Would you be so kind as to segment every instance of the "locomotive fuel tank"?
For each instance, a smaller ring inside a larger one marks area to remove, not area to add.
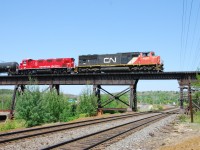
[[[12,73],[16,72],[17,69],[19,65],[17,62],[6,62],[4,63],[0,63],[0,73]]]

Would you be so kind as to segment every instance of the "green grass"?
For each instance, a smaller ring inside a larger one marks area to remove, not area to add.
[[[179,116],[179,120],[182,122],[191,122],[191,118],[190,115],[186,115],[184,114]],[[193,116],[193,119],[194,123],[199,123],[200,125],[200,111],[196,112]]]
[[[25,128],[25,122],[21,120],[8,120],[4,123],[1,123],[0,126],[0,132],[3,131],[4,131],[20,128]]]
[[[200,111],[199,111],[195,113],[194,118],[194,122],[199,123],[200,123]]]
[[[182,122],[187,122],[188,120],[188,116],[184,114],[183,114],[179,116],[179,120]]]

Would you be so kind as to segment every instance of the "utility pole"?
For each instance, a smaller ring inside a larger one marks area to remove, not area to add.
[[[192,101],[191,88],[191,77],[189,76],[188,90],[189,103],[191,118],[191,123],[193,123],[193,112]]]

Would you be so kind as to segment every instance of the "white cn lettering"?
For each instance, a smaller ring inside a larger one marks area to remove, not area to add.
[[[114,58],[104,58],[104,63],[112,63],[110,62],[116,63],[116,57]]]

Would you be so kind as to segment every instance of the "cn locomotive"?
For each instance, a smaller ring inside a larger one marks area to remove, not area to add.
[[[126,53],[106,54],[100,55],[94,54],[96,55],[80,55],[79,57],[78,66],[75,66],[75,58],[67,58],[45,59],[41,59],[37,60],[29,59],[25,59],[19,64],[16,62],[12,62],[0,63],[0,73],[7,73],[10,75],[17,75],[40,74],[60,74],[83,73],[95,73],[118,72],[163,72],[163,64],[161,60],[160,56],[156,56],[154,52],[128,52]]]
[[[134,72],[162,72],[163,70],[163,64],[161,61],[160,56],[155,56],[155,52],[129,52],[127,53],[105,54],[103,55],[83,55],[79,56],[79,63],[77,68],[79,73],[80,72],[119,72],[123,71]]]

